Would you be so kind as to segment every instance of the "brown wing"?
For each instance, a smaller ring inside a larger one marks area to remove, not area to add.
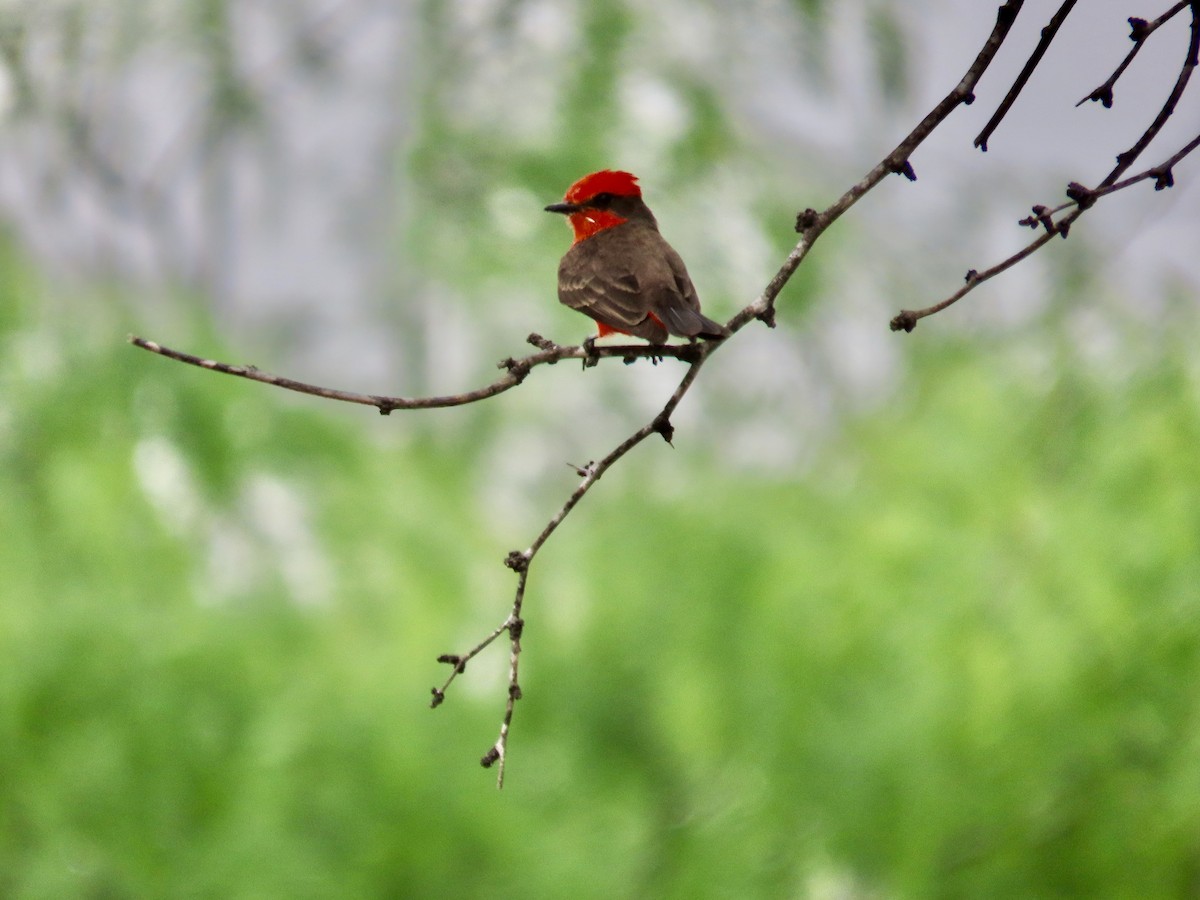
[[[665,342],[668,336],[662,324],[650,316],[651,304],[644,269],[644,257],[638,250],[635,230],[623,224],[607,230],[574,245],[563,258],[559,266],[558,295],[562,303],[613,329],[659,343]]]
[[[671,334],[689,338],[700,337],[714,338],[727,336],[728,332],[724,327],[701,314],[699,298],[681,257],[666,241],[659,236],[663,249],[663,258],[670,270],[670,283],[664,285],[656,292],[652,306],[654,313],[667,327]]]

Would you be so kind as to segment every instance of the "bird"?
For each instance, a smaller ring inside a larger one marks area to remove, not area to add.
[[[585,314],[597,322],[598,338],[617,333],[643,338],[653,344],[665,344],[671,335],[687,338],[722,339],[730,334],[726,327],[702,315],[697,294],[682,258],[660,234],[655,217],[642,198],[637,177],[628,172],[605,169],[582,177],[566,191],[563,201],[546,206],[545,211],[565,215],[574,232],[573,244],[563,257],[558,268],[558,297],[563,304]]]

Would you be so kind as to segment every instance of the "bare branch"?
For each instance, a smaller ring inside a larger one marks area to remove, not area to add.
[[[756,301],[737,315],[727,324],[731,331],[735,331],[755,317],[771,327],[774,323],[776,298],[816,241],[827,228],[890,173],[904,174],[909,180],[917,180],[908,158],[916,149],[960,104],[968,105],[974,101],[974,88],[991,63],[1010,30],[1023,5],[1023,0],[1009,0],[998,8],[996,22],[988,38],[960,81],[885,158],[822,213],[809,208],[797,216],[796,229],[803,237],[789,254],[783,266]]]
[[[920,319],[937,313],[953,305],[977,287],[1026,258],[1048,243],[1056,234],[1066,238],[1073,223],[1100,198],[1153,177],[1157,191],[1174,185],[1173,166],[1199,146],[1200,137],[1190,142],[1162,163],[1123,181],[1117,180],[1142,153],[1174,112],[1194,70],[1200,62],[1200,0],[1189,0],[1192,12],[1190,36],[1187,53],[1172,90],[1155,118],[1131,148],[1117,156],[1117,164],[1095,189],[1089,189],[1074,181],[1068,186],[1067,195],[1071,201],[1052,209],[1034,205],[1032,215],[1019,223],[1033,227],[1044,226],[1044,233],[1016,253],[982,272],[973,269],[968,272],[965,285],[944,299],[921,310],[903,310],[890,321],[891,330],[911,332]],[[1056,222],[1053,216],[1066,210],[1072,210]]]
[[[1156,117],[1141,136],[1130,149],[1117,156],[1117,164],[1099,186],[1103,187],[1113,183],[1131,166],[1159,132],[1173,113],[1189,81],[1193,71],[1200,62],[1200,0],[1190,0],[1191,14],[1190,36],[1187,54],[1173,88]]]
[[[995,56],[1022,7],[1025,0],[1007,0],[998,9],[994,28],[958,85],[872,170],[820,214],[810,209],[798,216],[796,229],[804,235],[756,301],[744,308],[727,323],[731,335],[755,318],[773,327],[775,299],[824,230],[890,173],[903,174],[911,180],[917,178],[907,158],[958,105],[974,102],[973,89]],[[185,353],[137,336],[128,337],[134,345],[184,363],[328,399],[377,407],[383,415],[397,409],[441,408],[466,404],[494,396],[520,384],[533,367],[573,357],[588,361],[596,357],[621,356],[627,363],[639,357],[658,358],[669,356],[693,362],[704,357],[703,346],[714,347],[721,343],[656,346],[636,345],[614,347],[560,346],[533,334],[528,340],[542,351],[520,359],[504,359],[500,364],[508,373],[492,383],[471,392],[436,397],[408,398],[364,394],[322,387],[267,373],[252,366],[233,365]]]
[[[1133,16],[1128,19],[1131,30],[1130,37],[1134,45],[1123,60],[1106,81],[1077,103],[1077,107],[1088,101],[1100,101],[1105,108],[1111,108],[1113,101],[1113,89],[1116,83],[1150,36],[1163,24],[1187,7],[1191,0],[1181,0],[1151,23]]]
[[[987,152],[987,141],[1008,112],[1021,92],[1057,34],[1060,27],[1075,4],[1076,0],[1064,0],[1059,9],[1043,29],[1038,43],[1013,84],[993,115],[974,141],[974,145],[984,152]]]
[[[639,358],[648,358],[654,361],[666,357],[690,361],[699,358],[701,344],[667,345],[615,345],[590,348],[576,345],[560,346],[534,333],[527,339],[530,344],[541,348],[539,352],[517,359],[507,358],[497,364],[507,372],[495,381],[478,389],[458,394],[413,398],[365,394],[320,386],[265,372],[252,365],[235,365],[201,357],[171,348],[150,340],[132,335],[127,338],[131,344],[162,356],[205,369],[239,377],[326,399],[375,407],[385,416],[398,409],[421,409],[454,407],[480,401],[502,393],[522,383],[532,369],[543,364],[551,365],[566,359],[588,359],[620,357],[628,364]]]
[[[445,700],[445,692],[458,675],[464,673],[468,663],[487,647],[509,627],[510,622],[507,618],[503,623],[464,655],[450,654],[444,654],[438,657],[437,662],[453,666],[450,675],[440,688],[434,687],[431,692],[433,698],[430,704],[430,708],[437,708]]]
[[[669,443],[673,435],[670,417],[694,382],[705,359],[720,346],[721,341],[696,345],[703,348],[700,355],[691,365],[660,412],[652,419],[611,450],[605,457],[582,468],[582,479],[580,483],[527,549],[523,551],[512,551],[505,560],[506,565],[518,573],[518,580],[512,608],[504,623],[464,656],[446,655],[438,660],[455,665],[454,672],[442,687],[433,689],[433,707],[440,705],[450,684],[470,660],[507,629],[510,636],[510,671],[506,705],[497,740],[481,759],[481,764],[486,768],[498,763],[497,788],[503,788],[508,737],[516,702],[523,695],[518,680],[519,663],[524,622],[521,615],[530,566],[536,555],[567,516],[607,471],[636,446],[653,434],[659,434]]]
[[[1032,227],[1044,226],[1044,233],[1021,250],[983,272],[972,269],[967,274],[964,286],[940,302],[920,310],[903,310],[890,321],[891,330],[911,332],[919,319],[935,314],[952,305],[981,284],[1015,265],[1049,242],[1056,235],[1067,236],[1071,224],[1098,199],[1141,182],[1154,179],[1156,191],[1174,186],[1173,166],[1200,146],[1200,134],[1173,155],[1159,164],[1124,180],[1091,191],[1073,182],[1068,188],[1068,194],[1076,198],[1051,210],[1040,206],[1034,208],[1034,214],[1019,223]],[[1074,213],[1057,222],[1053,222],[1053,215],[1074,207]]]
[[[921,310],[903,310],[890,321],[890,330],[910,332],[914,329],[918,320],[941,311],[950,306],[984,282],[1000,274],[1029,256],[1050,241],[1058,232],[1048,230],[1024,248],[1001,262],[982,272],[972,269],[966,274],[964,286],[950,296],[936,304]]]

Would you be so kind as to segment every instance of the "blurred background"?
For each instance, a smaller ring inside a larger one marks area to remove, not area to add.
[[[1073,104],[1104,80],[1129,47],[1127,16],[1163,12],[1147,2],[1081,4],[985,155],[970,147],[1058,4],[1031,0],[977,94],[912,157],[919,181],[889,178],[828,232],[781,296],[778,329],[747,328],[711,362],[675,417],[675,448],[647,441],[610,473],[548,544],[531,573],[522,681],[504,793],[478,765],[502,715],[507,650],[499,646],[473,663],[436,713],[427,708],[439,653],[465,650],[505,617],[514,584],[501,559],[529,542],[578,481],[569,467],[601,456],[658,410],[682,372],[673,363],[540,368],[518,390],[464,409],[377,415],[178,365],[128,346],[126,334],[340,388],[411,396],[477,387],[535,331],[563,343],[583,339],[591,323],[556,302],[555,272],[570,232],[541,209],[584,172],[612,166],[636,171],[665,234],[687,260],[708,314],[724,319],[755,298],[793,244],[796,211],[828,204],[879,160],[959,79],[993,25],[996,4],[758,0],[753,3],[334,0],[5,0],[0,6],[0,683],[0,895],[7,897],[652,897],[1197,896],[1200,883],[1200,377],[1196,359],[1200,168],[1188,158],[1170,192],[1141,187],[1108,198],[1038,255],[905,336],[887,330],[894,312],[934,302],[1032,237],[1015,224],[1033,203],[1057,203],[1068,180],[1097,183],[1155,115],[1186,53],[1186,13],[1161,30],[1118,85],[1114,109]],[[1190,96],[1136,169],[1158,163],[1194,135],[1200,101]]]

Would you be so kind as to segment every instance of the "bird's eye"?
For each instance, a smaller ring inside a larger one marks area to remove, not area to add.
[[[614,194],[607,192],[603,192],[593,197],[590,205],[598,207],[604,207],[609,205],[614,199]]]

